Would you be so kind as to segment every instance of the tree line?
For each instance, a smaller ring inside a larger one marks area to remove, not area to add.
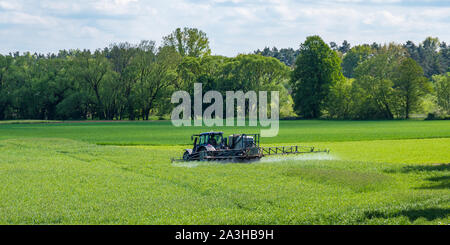
[[[66,119],[135,120],[139,119],[148,120],[151,115],[161,117],[167,116],[175,105],[170,103],[171,94],[180,89],[192,93],[194,82],[203,83],[205,91],[212,90],[223,91],[280,90],[281,112],[286,116],[292,115],[292,100],[285,86],[288,82],[290,69],[277,59],[253,54],[242,54],[235,57],[212,55],[206,33],[194,28],[178,28],[169,35],[164,37],[161,46],[157,47],[154,41],[143,41],[138,44],[122,43],[115,43],[106,48],[93,51],[87,50],[62,50],[55,54],[44,55],[18,52],[7,55],[0,55],[0,119]]]
[[[449,69],[450,63],[450,46],[445,43],[447,42],[440,42],[438,38],[427,37],[424,41],[416,45],[413,41],[408,41],[404,44],[401,45],[412,59],[414,59],[422,68],[426,77],[430,78],[434,75],[442,74],[450,71]],[[342,66],[344,77],[353,78],[353,70],[359,62],[364,60],[371,54],[373,54],[380,49],[384,45],[374,42],[371,44],[364,44],[351,47],[351,44],[345,39],[341,45],[339,45],[334,42],[329,42],[329,47],[336,52],[338,56],[342,59]],[[253,53],[276,58],[288,66],[293,67],[297,56],[300,52],[300,48],[296,50],[292,48],[283,48],[279,49],[276,47],[271,48],[266,47],[263,49],[254,51]]]
[[[411,40],[403,44],[390,43],[381,45],[376,43],[359,45],[352,47],[346,40],[340,46],[333,42],[328,45],[318,36],[309,36],[298,50],[288,49],[264,48],[253,53],[276,58],[292,68],[291,78],[290,82],[295,112],[305,118],[358,119],[408,119],[412,113],[429,113],[429,118],[448,118],[450,111],[450,47],[444,42],[439,42],[438,38],[429,37],[416,46]]]
[[[11,119],[79,120],[88,119],[113,120],[147,120],[152,116],[167,117],[175,105],[170,103],[171,93],[183,89],[193,95],[193,83],[203,83],[203,91],[214,90],[221,92],[225,98],[225,91],[263,91],[280,90],[280,117],[300,116],[305,118],[378,119],[408,118],[411,113],[422,111],[432,112],[439,116],[449,114],[449,82],[448,45],[430,37],[418,45],[413,43],[381,45],[377,44],[352,46],[346,41],[340,46],[333,43],[327,44],[318,36],[308,37],[298,50],[269,48],[249,54],[240,54],[234,57],[212,55],[207,34],[195,28],[179,28],[162,38],[162,44],[158,47],[155,41],[142,41],[138,44],[114,43],[103,49],[92,50],[62,50],[55,54],[12,53],[0,56],[0,120]]]

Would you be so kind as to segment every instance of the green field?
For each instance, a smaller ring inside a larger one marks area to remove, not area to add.
[[[450,224],[450,121],[281,121],[279,135],[274,138],[261,138],[264,145],[298,144],[329,148],[332,153],[265,158],[259,162],[248,164],[203,162],[171,163],[170,158],[181,156],[183,148],[190,144],[190,134],[220,129],[227,134],[235,132],[258,133],[258,128],[205,128],[193,127],[175,128],[167,121],[149,122],[93,122],[36,124],[0,123],[0,224]]]

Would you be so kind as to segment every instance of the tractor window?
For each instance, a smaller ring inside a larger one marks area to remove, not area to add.
[[[216,144],[220,144],[222,141],[222,135],[218,134],[219,135],[215,135],[214,138],[216,142]]]
[[[205,135],[201,135],[199,138],[199,145],[201,145],[205,144]]]

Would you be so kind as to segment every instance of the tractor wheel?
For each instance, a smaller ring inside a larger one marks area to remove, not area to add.
[[[185,161],[189,161],[190,160],[190,156],[188,155],[190,155],[188,151],[185,151],[183,155],[183,160]]]

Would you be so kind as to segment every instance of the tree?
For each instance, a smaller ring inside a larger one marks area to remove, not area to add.
[[[440,65],[438,51],[440,43],[438,38],[427,37],[419,46],[419,52],[421,53],[422,59],[422,65],[424,68],[425,74],[427,77],[431,77],[432,75],[441,73],[443,71]]]
[[[347,52],[342,61],[342,63],[343,75],[347,77],[348,78],[353,78],[354,76],[354,69],[362,62],[369,58],[373,53],[373,52],[372,48],[368,45],[360,45],[352,47],[348,52]]]
[[[213,56],[206,56],[202,58],[198,58],[198,66],[193,69],[196,74],[195,81],[203,84],[204,91],[213,90],[223,90],[224,87],[222,83],[220,82],[223,75],[222,70],[223,72],[223,66],[233,59],[223,56],[215,55]],[[189,84],[189,89],[193,88],[193,84]],[[191,92],[194,93],[193,89]]]
[[[285,116],[292,114],[292,100],[285,85],[289,78],[290,68],[275,58],[262,56],[258,54],[241,54],[233,58],[221,56],[207,56],[202,58],[184,57],[177,69],[180,81],[178,85],[191,94],[193,93],[193,85],[195,82],[203,84],[203,91],[214,90],[221,92],[223,97],[226,99],[226,91],[243,91],[244,93],[252,90],[257,92],[262,90],[269,91],[275,90],[279,91],[280,99],[280,115]],[[248,101],[246,101],[246,108],[248,109]]]
[[[444,42],[442,42],[440,46],[439,56],[440,64],[443,73],[445,73],[450,72],[450,46],[449,46]]]
[[[164,37],[163,38],[163,42],[164,46],[169,46],[174,47],[177,51],[182,57],[186,56],[197,57],[203,57],[207,55],[210,55],[211,51],[209,45],[209,40],[204,32],[195,28],[189,28],[185,27],[182,31],[179,27],[169,35]]]
[[[419,62],[421,58],[419,53],[418,46],[415,45],[413,41],[408,40],[403,46],[408,52],[411,58],[412,58],[418,62]]]
[[[448,67],[443,67],[440,59],[441,57],[438,51],[440,47],[439,39],[437,38],[427,37],[424,41],[417,46],[411,41],[406,42],[404,46],[410,55],[423,69],[425,76],[429,78],[436,74],[444,73]]]
[[[5,56],[4,56],[0,54],[0,120],[4,119],[6,115],[5,114],[6,109],[9,105],[10,98],[9,97],[10,92],[8,92],[8,78],[10,67],[12,66],[13,62],[13,57],[9,55]]]
[[[66,93],[72,86],[70,79],[70,75],[68,71],[68,63],[66,59],[54,57],[49,57],[45,58],[38,58],[34,64],[32,72],[32,77],[30,81],[30,88],[33,96],[33,101],[29,108],[36,107],[33,114],[35,114],[34,118],[49,120],[53,120],[57,118],[57,105],[62,102],[67,95]]]
[[[219,81],[217,81],[219,91],[241,91],[245,92],[252,91],[256,91],[259,97],[258,91],[279,91],[279,103],[281,116],[288,116],[292,114],[292,99],[288,92],[288,91],[284,84],[289,81],[290,70],[288,66],[281,62],[277,59],[272,57],[265,57],[260,55],[252,54],[245,55],[241,54],[234,58],[230,59],[222,66],[222,70],[219,76]],[[249,109],[248,103],[246,101],[246,108]]]
[[[379,51],[381,48],[382,47],[381,44],[375,43],[377,42],[374,42],[370,45],[373,50]]]
[[[278,50],[276,47],[273,47],[272,50],[270,48],[266,47],[261,51],[259,49],[255,51],[254,50],[254,54],[259,54],[263,56],[270,57],[274,57],[288,66],[292,67],[293,66],[295,62],[295,58],[297,57],[299,50],[295,50],[291,48],[282,48]]]
[[[120,114],[122,114],[122,111],[126,111],[130,120],[134,120],[135,116],[134,107],[134,99],[135,97],[132,93],[132,89],[136,81],[136,67],[132,65],[132,60],[136,55],[137,49],[136,45],[133,45],[127,42],[124,43],[112,44],[109,49],[105,49],[104,53],[106,57],[111,63],[112,69],[117,75],[116,77],[118,86],[120,87],[116,88],[123,90],[122,94],[125,101],[125,103],[120,105]]]
[[[22,55],[16,52],[13,56],[13,62],[9,68],[7,74],[6,82],[7,84],[7,92],[9,96],[9,111],[13,118],[21,119],[30,118],[39,118],[36,111],[37,103],[33,100],[37,97],[33,94],[32,83],[33,73],[35,70],[36,57],[27,52]]]
[[[219,89],[223,91],[232,90],[236,91],[239,90],[243,90],[244,92],[252,90],[256,91],[263,90],[269,90],[273,87],[279,85],[285,78],[286,80],[289,73],[289,68],[285,65],[275,58],[252,54],[246,55],[241,54],[224,64],[221,76],[225,78],[222,82],[221,80]]]
[[[347,40],[344,40],[342,44],[338,49],[338,51],[342,53],[342,54],[346,54],[349,51],[351,47],[350,43],[347,42]]]
[[[150,106],[147,102],[149,90],[149,82],[150,84],[149,78],[151,75],[153,64],[156,60],[156,47],[154,41],[143,41],[139,44],[137,53],[135,58],[132,64],[136,68],[137,72],[137,78],[136,83],[134,87],[134,92],[136,95],[136,105],[139,109],[143,120],[148,120],[149,115],[150,111]]]
[[[330,92],[326,100],[326,109],[330,118],[339,119],[350,119],[354,116],[353,113],[353,106],[354,108],[353,102],[356,98],[353,97],[352,89],[352,85],[353,79],[344,78],[344,79],[338,81],[331,87]]]
[[[393,119],[398,105],[398,98],[395,96],[393,86],[393,78],[395,73],[403,59],[407,56],[407,52],[402,46],[391,43],[380,48],[373,57],[368,59],[357,66],[354,72],[356,80],[353,83],[353,91],[358,99],[355,106],[358,116],[365,119]]]
[[[202,72],[201,63],[201,58],[191,57],[186,56],[188,57],[183,57],[180,63],[177,68],[177,71],[178,77],[176,85],[177,89],[188,91],[192,90],[193,92],[193,85],[196,81],[198,77]]]
[[[433,76],[433,80],[437,98],[437,103],[440,108],[448,115],[450,114],[450,72],[447,73],[443,75],[435,75]]]
[[[324,106],[324,102],[330,91],[330,87],[343,78],[340,65],[341,61],[335,51],[331,50],[325,42],[318,36],[309,36],[306,40],[300,47],[300,52],[295,63],[295,68],[292,74],[291,83],[293,91],[293,96],[295,104],[295,109],[298,113],[306,118],[317,118],[321,116],[321,112]]]
[[[65,90],[62,101],[56,105],[57,119],[87,119],[98,112],[96,106],[95,97],[92,92],[90,85],[86,83],[86,81],[79,76],[78,71],[80,69],[77,63],[79,60],[80,50],[73,50],[71,51],[62,51],[58,54],[57,58],[66,60],[65,64],[61,71],[65,73],[68,85],[69,88]]]
[[[421,67],[411,58],[407,58],[402,60],[397,71],[395,75],[393,88],[395,89],[395,93],[400,103],[400,106],[403,110],[405,119],[408,119],[410,113],[418,107],[420,100],[420,98],[431,91],[431,85],[426,77],[423,76],[423,71]]]
[[[264,91],[277,90],[280,96],[280,116],[293,116],[293,104],[300,115],[307,118],[324,116],[339,119],[381,119],[406,118],[412,112],[436,112],[439,116],[449,111],[448,80],[450,49],[446,43],[430,37],[417,45],[410,41],[402,45],[391,44],[383,46],[377,43],[360,45],[353,47],[345,40],[340,46],[330,42],[331,50],[318,36],[310,37],[297,49],[288,48],[266,47],[251,54],[243,54],[233,57],[211,55],[206,34],[194,28],[178,29],[164,38],[164,45],[157,48],[154,41],[143,41],[139,44],[115,43],[92,52],[88,50],[61,50],[57,53],[42,54],[26,52],[22,53],[16,52],[0,56],[0,120],[7,119],[132,119],[139,118],[148,119],[151,114],[159,116],[167,115],[173,106],[169,100],[173,91],[184,90],[192,93],[194,83],[202,83],[204,91],[215,90],[226,96],[225,91]],[[424,94],[430,90],[430,83],[422,76],[418,64],[422,67],[425,75],[432,78],[435,93]],[[344,78],[339,67],[342,57],[342,73],[351,79]]]
[[[352,93],[355,94],[354,98],[356,98],[355,102],[355,119],[394,119],[395,98],[393,95],[392,85],[393,86],[392,80],[369,75],[357,75],[352,88]]]
[[[337,51],[338,51],[339,46],[335,43],[337,42],[330,42],[329,45],[332,50]]]
[[[112,98],[113,94],[103,96],[102,92],[104,88],[106,88],[106,83],[107,79],[106,75],[110,70],[110,65],[105,56],[98,50],[92,55],[89,50],[84,50],[86,51],[79,52],[74,59],[73,67],[74,77],[83,80],[90,89],[94,94],[96,101],[96,106],[95,110],[100,119],[113,119],[111,108],[106,105],[104,101],[105,97],[109,97]]]
[[[169,97],[167,91],[170,87],[175,85],[177,78],[176,70],[181,60],[180,56],[173,47],[168,46],[160,47],[157,53],[155,55],[153,46],[151,44],[141,53],[136,65],[137,65],[139,72],[138,83],[136,88],[142,111],[143,118],[148,121],[150,110],[155,109],[155,103],[160,102],[169,104],[167,100]]]

